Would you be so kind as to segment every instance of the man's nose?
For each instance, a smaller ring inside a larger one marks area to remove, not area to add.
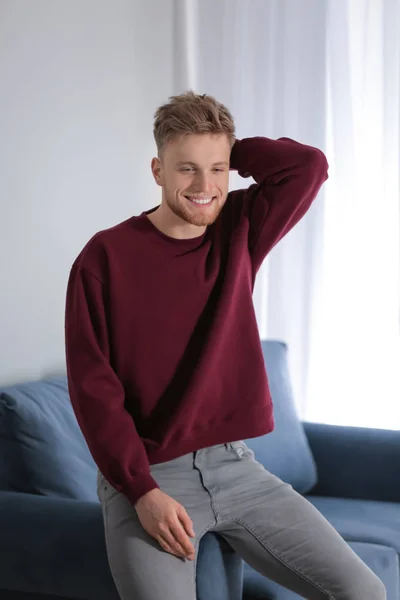
[[[196,175],[195,182],[196,191],[207,192],[210,190],[210,180],[208,174],[205,172],[198,171]]]

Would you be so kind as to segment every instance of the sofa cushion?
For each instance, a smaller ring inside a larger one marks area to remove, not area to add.
[[[306,497],[325,517],[347,541],[366,542],[390,546],[400,553],[400,503],[384,502],[379,501],[322,497],[310,495]]]
[[[301,422],[297,413],[291,386],[288,364],[288,350],[286,343],[270,340],[262,342],[263,351],[274,408],[275,429],[272,433],[259,437],[246,440],[247,445],[255,452],[257,460],[263,464],[266,469],[286,482],[292,485],[295,490],[301,493],[305,493],[311,490],[317,482],[317,475],[315,463]]]
[[[1,416],[0,443],[8,464],[7,474],[0,483],[3,489],[98,502],[96,487],[97,469],[79,427],[69,399],[66,377],[22,384],[0,389],[0,412]]]
[[[400,576],[398,558],[397,552],[391,547],[369,543],[351,542],[349,544],[356,553],[381,580],[384,584],[386,588],[388,600],[398,599],[400,594],[399,587]],[[243,600],[253,600],[257,599],[261,600],[301,600],[299,595],[264,577],[245,564],[244,569],[244,587]]]

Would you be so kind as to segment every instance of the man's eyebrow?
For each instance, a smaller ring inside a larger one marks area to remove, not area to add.
[[[178,161],[177,164],[179,166],[185,165],[198,166],[197,164],[191,161]],[[213,166],[229,166],[229,163],[226,161],[220,161],[213,163],[212,167]]]

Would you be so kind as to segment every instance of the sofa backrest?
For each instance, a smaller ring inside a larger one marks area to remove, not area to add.
[[[96,484],[97,469],[77,422],[69,397],[66,377],[15,385],[0,390],[0,451],[3,460],[0,469],[0,489],[92,501],[97,501]]]
[[[0,390],[0,489],[93,501],[97,501],[96,484],[97,469],[77,422],[69,397],[66,377],[15,385]],[[273,433],[245,441],[255,451],[256,457],[267,469],[291,485],[299,492],[306,493],[315,485],[317,477],[315,465],[302,424],[297,415],[290,382],[286,344],[278,341],[263,341],[262,345],[274,407],[275,428]]]
[[[289,374],[288,355],[288,348],[284,342],[272,340],[262,341],[262,346],[269,384],[274,406],[274,415],[275,427],[272,433],[256,438],[246,440],[247,445],[255,452],[257,460],[263,464],[266,469],[286,482],[292,485],[295,490],[301,493],[308,493],[317,482],[317,474],[315,462],[302,424],[297,413]]]

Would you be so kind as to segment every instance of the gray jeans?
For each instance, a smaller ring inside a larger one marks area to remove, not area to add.
[[[183,505],[192,520],[196,537],[193,542],[197,552],[201,537],[208,531],[218,532],[245,561],[261,574],[306,598],[314,600],[384,600],[386,596],[385,587],[313,505],[256,461],[254,454],[243,441],[206,448],[151,467],[151,474],[162,490]],[[98,482],[98,493],[102,506],[109,564],[121,600],[196,600],[196,561],[181,560],[162,550],[156,541],[148,535],[139,522],[136,512],[125,496],[117,492],[99,473]]]

